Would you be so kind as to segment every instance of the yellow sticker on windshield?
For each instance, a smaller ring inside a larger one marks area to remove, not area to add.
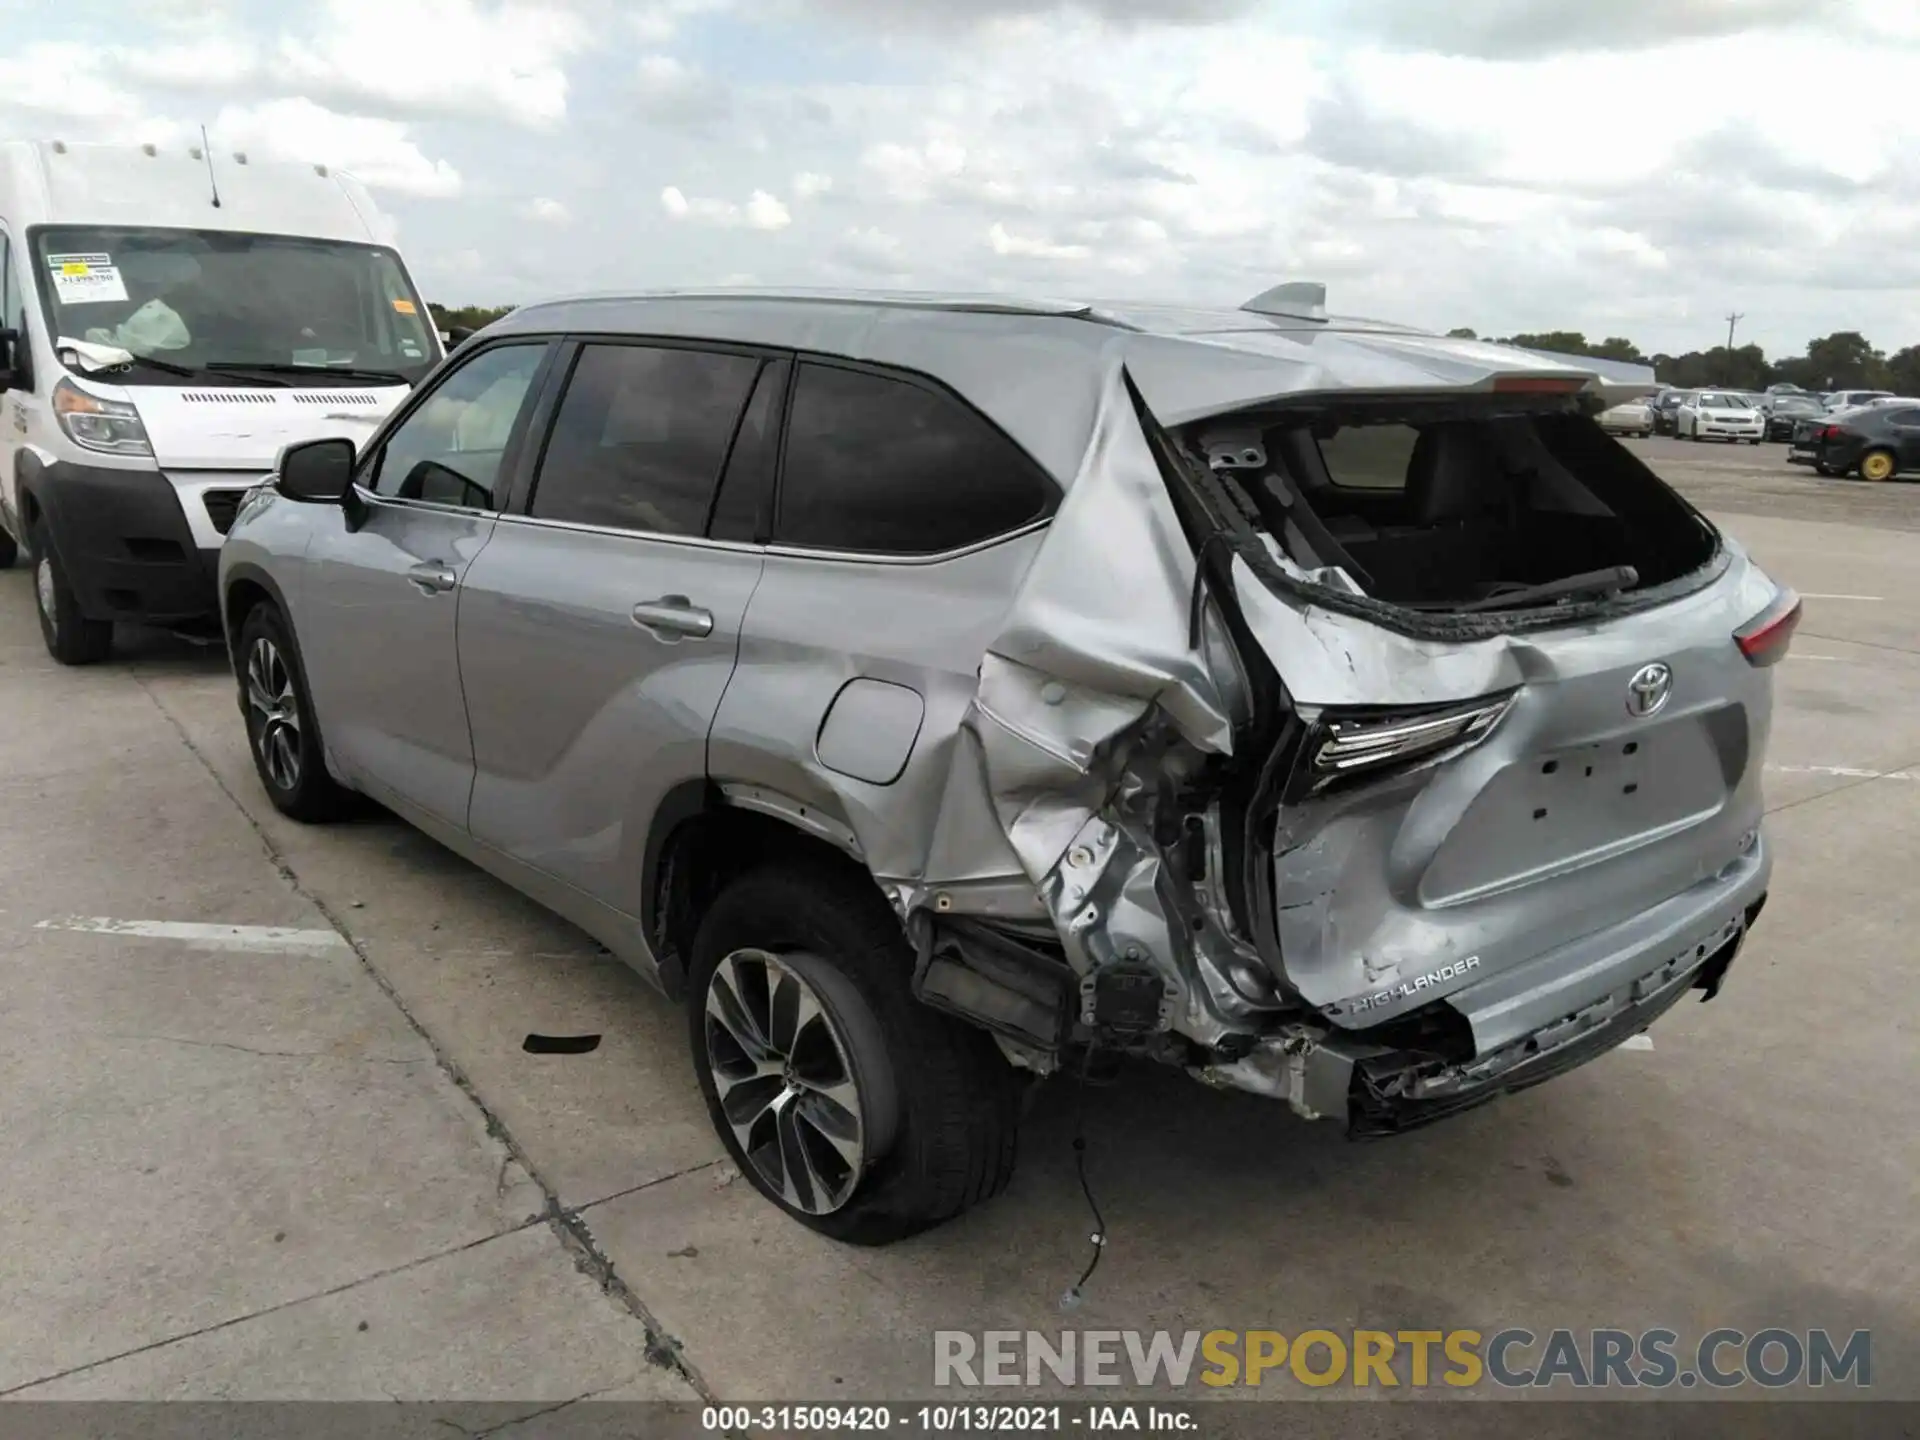
[[[392,308],[399,313],[410,315],[417,314],[416,307],[411,300],[403,298],[397,298],[392,301]]]
[[[85,276],[89,274],[89,267],[86,263],[71,262],[62,266],[60,273],[67,276]]]

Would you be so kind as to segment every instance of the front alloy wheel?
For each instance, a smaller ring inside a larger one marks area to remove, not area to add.
[[[249,729],[253,732],[257,759],[275,786],[287,792],[297,790],[301,776],[301,715],[292,675],[284,655],[268,635],[255,636],[247,658],[247,701],[255,722]]]
[[[312,701],[305,684],[298,647],[291,628],[272,603],[260,603],[249,610],[241,624],[234,651],[238,664],[239,698],[257,774],[275,808],[294,819],[312,824],[338,818],[347,810],[349,796],[330,775]]]
[[[719,1105],[739,1147],[765,1185],[796,1210],[813,1216],[829,1215],[848,1203],[866,1166],[867,1111],[850,1057],[850,1042],[804,973],[812,957],[777,955],[762,949],[739,949],[723,957],[709,978],[705,1003],[705,1046]]]

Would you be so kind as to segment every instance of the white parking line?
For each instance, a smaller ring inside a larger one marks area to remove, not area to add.
[[[1624,1050],[1650,1051],[1654,1049],[1654,1044],[1651,1036],[1643,1033],[1630,1036],[1616,1048]]]
[[[1786,658],[1790,660],[1842,663],[1846,663],[1845,657],[1840,657],[1824,655],[1796,653],[1790,652]]]
[[[1769,764],[1765,768],[1772,773],[1817,775],[1841,778],[1870,779],[1883,779],[1907,781],[1920,780],[1920,771],[1906,770],[1882,771],[1856,767],[1776,764]]]
[[[1883,597],[1865,595],[1809,593],[1801,592],[1800,599],[1807,600],[1845,601],[1869,603],[1882,603]]]
[[[345,948],[346,941],[333,930],[141,920],[73,916],[40,921],[34,928],[174,941],[193,948],[217,950],[270,951],[285,953],[318,954]]]

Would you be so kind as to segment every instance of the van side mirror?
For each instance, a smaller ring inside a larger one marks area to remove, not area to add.
[[[277,490],[288,499],[307,503],[342,504],[351,492],[356,450],[352,440],[342,437],[327,437],[288,445],[281,450],[277,463]]]

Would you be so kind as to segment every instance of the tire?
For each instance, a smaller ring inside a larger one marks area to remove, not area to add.
[[[1874,482],[1882,482],[1893,479],[1898,473],[1897,459],[1892,451],[1882,448],[1875,448],[1863,454],[1858,469],[1862,479]]]
[[[43,640],[50,655],[60,664],[71,666],[93,665],[109,657],[113,643],[113,622],[92,619],[84,615],[43,523],[33,530],[31,547],[34,564],[35,605]]]
[[[948,1220],[1005,1188],[1014,1166],[1020,1095],[1012,1070],[986,1034],[922,1005],[909,991],[915,956],[893,914],[869,880],[822,863],[787,863],[754,870],[729,885],[706,911],[694,940],[687,995],[689,1036],[695,1071],[713,1123],[735,1165],[760,1193],[802,1224],[844,1243],[872,1246],[890,1244]],[[790,1028],[773,1024],[773,995],[810,995],[819,1013]],[[775,1135],[806,1163],[789,1179]],[[750,1154],[722,1101],[722,1083],[744,1123]],[[829,1128],[854,1149],[852,1157],[826,1139]]]
[[[238,679],[251,756],[258,776],[276,810],[302,823],[323,823],[343,816],[352,798],[327,772],[324,749],[305,680],[303,665],[289,625],[273,603],[260,603],[250,610],[242,624],[237,651]]]
[[[1818,476],[1829,478],[1836,477],[1840,472],[1822,462],[1816,461],[1812,467]]]

